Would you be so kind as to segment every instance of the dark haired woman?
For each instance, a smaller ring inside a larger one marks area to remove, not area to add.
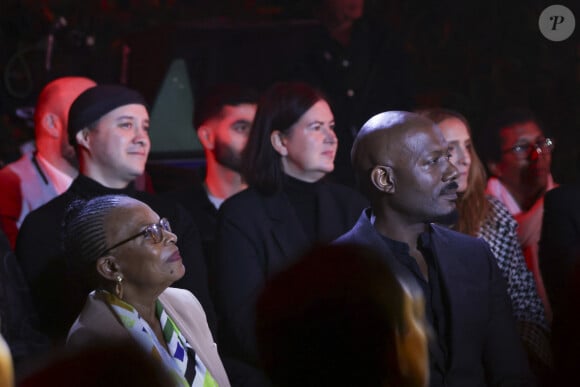
[[[338,141],[334,131],[334,116],[325,98],[306,83],[277,83],[262,95],[243,158],[242,171],[249,185],[248,189],[228,199],[220,209],[214,270],[215,278],[215,298],[220,320],[220,345],[228,355],[249,363],[255,363],[257,357],[254,330],[254,305],[258,294],[267,279],[293,262],[312,245],[332,241],[352,227],[367,203],[363,197],[349,188],[326,181],[324,177],[333,170]]]

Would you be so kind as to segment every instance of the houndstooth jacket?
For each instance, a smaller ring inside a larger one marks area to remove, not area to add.
[[[516,320],[534,323],[548,330],[544,308],[537,291],[532,273],[528,269],[522,251],[517,238],[517,222],[502,203],[492,196],[486,196],[490,205],[490,209],[479,231],[478,236],[484,239],[488,244],[507,283],[507,291],[512,303],[513,312]]]
[[[520,336],[528,352],[549,368],[552,364],[552,358],[549,341],[549,334],[550,330],[546,319],[545,310],[536,288],[535,281],[532,273],[527,267],[524,256],[517,238],[517,223],[504,204],[492,196],[487,196],[490,206],[488,213],[477,235],[488,243],[500,270],[507,283],[507,292],[511,300],[513,314],[518,324]]]

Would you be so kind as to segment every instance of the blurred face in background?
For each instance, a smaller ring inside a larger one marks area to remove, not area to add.
[[[326,18],[333,20],[338,24],[355,21],[361,18],[363,14],[365,0],[324,0],[322,12],[324,12]]]
[[[459,186],[457,192],[462,193],[466,191],[468,186],[468,181],[471,162],[472,141],[468,130],[465,124],[460,119],[452,117],[441,121],[438,125],[440,128],[443,135],[449,146],[451,155],[450,160],[456,167],[458,171],[458,175],[457,182]]]
[[[240,172],[242,152],[246,145],[250,131],[251,126],[256,112],[256,104],[241,104],[236,106],[228,105],[224,106],[219,117],[211,120],[204,126],[213,130],[213,151],[216,161],[220,164],[236,172]]]
[[[498,162],[490,163],[490,170],[511,192],[520,193],[525,196],[530,193],[546,190],[551,163],[551,155],[553,144],[550,139],[546,139],[538,125],[531,121],[516,124],[502,128],[500,132],[502,157]]]

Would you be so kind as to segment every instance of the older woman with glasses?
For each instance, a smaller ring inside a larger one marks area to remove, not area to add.
[[[66,345],[74,347],[85,346],[113,340],[117,341],[131,339],[141,348],[163,364],[178,386],[230,386],[229,382],[208,326],[204,312],[199,302],[190,291],[169,287],[184,275],[185,269],[176,243],[177,239],[166,219],[160,217],[146,204],[126,196],[108,195],[92,199],[87,202],[74,202],[67,216],[65,227],[65,247],[73,270],[96,289],[88,295],[85,306],[69,332]]]
[[[488,244],[507,283],[507,293],[511,300],[513,313],[518,325],[521,337],[529,353],[535,361],[549,366],[551,359],[547,335],[549,330],[542,301],[538,294],[533,276],[526,264],[517,236],[517,223],[506,208],[499,200],[485,192],[486,182],[486,172],[474,148],[468,122],[464,116],[455,111],[443,109],[430,109],[418,112],[437,123],[450,147],[450,161],[457,167],[459,174],[457,181],[458,187],[457,213],[458,217],[452,227],[460,232],[483,238]],[[552,144],[546,142],[533,145],[536,152],[550,152]],[[514,146],[513,152],[532,152],[532,145],[520,145]]]

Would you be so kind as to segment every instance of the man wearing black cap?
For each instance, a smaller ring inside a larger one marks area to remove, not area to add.
[[[213,308],[209,296],[206,271],[198,230],[185,210],[171,202],[145,192],[135,190],[133,180],[143,173],[150,148],[149,129],[149,116],[144,98],[136,91],[118,85],[99,85],[84,92],[74,101],[69,113],[68,134],[70,143],[75,146],[81,172],[66,192],[29,214],[24,221],[17,240],[16,251],[24,273],[31,287],[31,291],[42,325],[37,328],[57,341],[63,340],[79,312],[90,289],[86,284],[78,283],[66,260],[75,257],[64,257],[61,232],[63,217],[69,204],[76,198],[86,199],[107,194],[124,194],[145,202],[156,212],[169,219],[178,238],[178,243],[186,270],[186,275],[174,286],[186,288],[193,292],[202,304],[211,327],[214,322]]]

